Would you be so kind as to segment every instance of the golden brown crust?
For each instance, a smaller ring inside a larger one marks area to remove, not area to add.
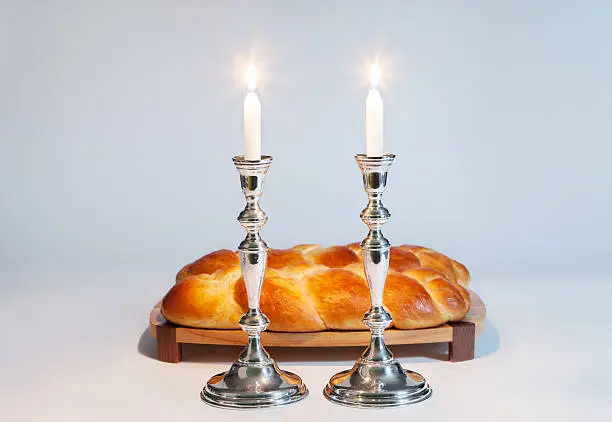
[[[301,252],[295,249],[287,249],[283,250],[277,249],[269,249],[267,257],[267,268],[279,269],[284,267],[295,266],[308,263]]]
[[[359,258],[348,246],[333,246],[326,248],[318,248],[310,252],[309,254],[313,262],[317,264],[323,265],[329,268],[341,268],[354,263],[359,262]]]
[[[176,281],[179,282],[192,275],[207,274],[212,274],[221,269],[228,268],[239,264],[239,260],[235,251],[223,249],[211,253],[187,265],[177,273]]]
[[[232,290],[237,281],[224,280],[220,282],[206,274],[189,276],[173,287],[164,298],[162,304],[162,313],[166,319],[180,325],[203,328],[220,329],[232,329],[237,327],[237,322],[246,310],[236,302],[227,298],[227,292]]]
[[[389,269],[394,270],[400,272],[421,267],[420,261],[419,260],[414,253],[401,247],[392,247],[390,253],[390,258]]]
[[[294,331],[293,327],[300,326],[302,331],[310,332],[326,330],[326,328],[317,311],[303,289],[303,283],[287,283],[285,279],[273,271],[267,271],[262,287],[260,306],[262,310],[270,320],[270,324],[268,328],[272,331]],[[235,284],[234,299],[246,310],[248,305],[246,290],[242,277],[240,277],[239,282]]]
[[[469,272],[465,266],[459,262],[455,260],[451,260],[453,268],[454,269],[457,282],[462,286],[466,288],[469,286],[470,276]]]
[[[365,313],[369,308],[369,290],[365,280],[352,272],[342,269],[331,269],[313,275],[306,280],[309,294],[313,298],[319,314],[328,329],[343,329],[348,330],[362,329],[363,325],[361,321]]]
[[[269,331],[311,332],[329,329],[350,330],[366,329],[361,320],[370,305],[369,291],[363,269],[359,244],[353,243],[345,246],[322,247],[318,245],[300,245],[284,250],[269,249],[266,274],[261,291],[261,309],[270,319]],[[463,319],[470,306],[468,290],[469,273],[465,266],[431,249],[413,245],[404,245],[391,248],[389,269],[383,301],[393,318],[393,326],[400,329],[425,328]],[[168,320],[181,325],[203,328],[238,329],[238,321],[247,309],[247,298],[237,253],[229,250],[220,250],[207,255],[184,267],[177,275],[177,283],[162,300],[162,313]]]
[[[423,285],[416,280],[403,274],[395,273],[390,273],[387,278],[383,301],[389,312],[393,315],[395,328],[404,329],[414,329],[434,326],[439,324],[439,322],[443,317],[437,307],[430,295]]]

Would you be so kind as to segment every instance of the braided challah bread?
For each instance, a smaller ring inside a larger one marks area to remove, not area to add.
[[[287,250],[269,249],[266,272],[261,292],[261,309],[271,320],[268,330],[288,332],[311,332],[327,330],[367,330],[361,320],[370,305],[369,291],[365,277],[359,245],[355,243],[344,246],[322,247],[318,245],[299,245]],[[469,274],[465,266],[433,250],[421,246],[404,245],[391,247],[389,271],[384,292],[384,306],[392,314],[394,328],[405,329],[427,328],[463,319],[471,306],[468,292]],[[185,326],[214,329],[239,329],[238,321],[247,309],[247,296],[237,253],[229,250],[219,250],[203,257],[181,269],[176,278],[176,283],[163,299],[161,309],[165,318],[174,323]]]

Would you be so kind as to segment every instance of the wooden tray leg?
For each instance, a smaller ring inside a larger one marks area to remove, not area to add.
[[[474,359],[475,351],[475,324],[471,322],[457,322],[449,324],[453,327],[453,340],[449,344],[449,360],[453,362],[460,362]]]
[[[176,342],[176,328],[174,324],[166,322],[156,327],[157,353],[158,360],[170,363],[177,363],[182,361],[182,344]]]

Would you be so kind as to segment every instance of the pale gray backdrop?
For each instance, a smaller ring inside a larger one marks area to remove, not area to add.
[[[263,151],[275,157],[262,202],[271,219],[262,234],[272,248],[307,242],[335,244],[360,240],[366,231],[358,216],[366,200],[352,155],[364,150],[365,63],[368,57],[379,56],[386,66],[384,88],[386,149],[397,154],[385,200],[393,215],[385,233],[392,243],[417,243],[433,247],[465,262],[479,278],[490,274],[601,273],[610,269],[612,196],[611,143],[612,80],[612,1],[194,1],[57,1],[0,1],[0,262],[3,274],[0,283],[10,286],[12,274],[33,271],[39,274],[31,283],[47,283],[46,275],[73,269],[82,272],[125,268],[158,272],[170,282],[175,271],[184,263],[216,248],[234,248],[244,235],[235,218],[244,203],[231,157],[242,152],[241,102],[244,90],[237,76],[239,63],[252,54],[266,67],[261,94],[263,106]]]

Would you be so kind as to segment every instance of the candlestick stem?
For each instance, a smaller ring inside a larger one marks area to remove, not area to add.
[[[391,316],[383,307],[383,296],[390,258],[390,244],[382,232],[382,226],[390,219],[390,213],[382,203],[382,195],[386,187],[388,170],[395,157],[392,153],[377,157],[370,157],[360,154],[355,157],[363,175],[364,188],[368,196],[368,205],[361,213],[361,218],[370,230],[361,244],[364,270],[370,291],[371,307],[364,317],[363,322],[371,331],[370,343],[352,369],[340,372],[332,377],[324,390],[324,396],[332,402],[355,407],[389,407],[405,405],[422,401],[431,396],[431,388],[420,374],[402,368],[400,363],[394,359],[384,340],[384,331],[392,322]]]
[[[261,160],[247,160],[242,155],[233,159],[235,165],[239,172],[241,185],[246,201],[246,206],[237,219],[247,232],[245,239],[241,242],[238,248],[242,274],[247,291],[248,309],[239,322],[240,326],[248,334],[247,344],[244,350],[228,371],[214,376],[208,382],[201,392],[202,400],[214,406],[232,408],[257,408],[283,405],[296,402],[304,398],[309,393],[300,377],[290,372],[280,370],[275,362],[261,344],[260,334],[267,328],[269,321],[259,308],[261,287],[264,279],[268,247],[258,234],[261,228],[269,219],[259,205],[259,199],[263,191],[263,182],[272,160],[271,156],[262,156]]]

